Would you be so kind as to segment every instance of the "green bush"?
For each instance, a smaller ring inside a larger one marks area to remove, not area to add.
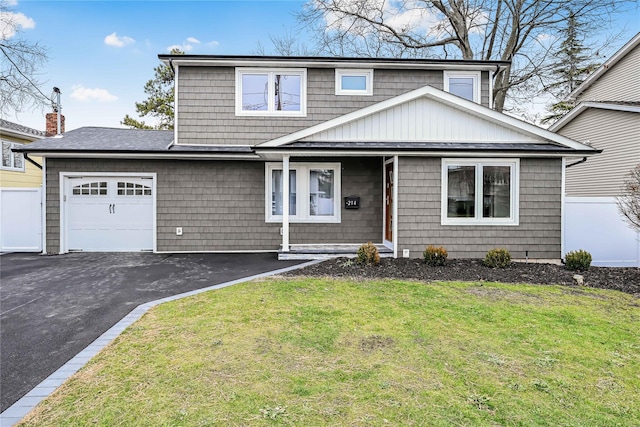
[[[447,250],[443,246],[438,247],[432,246],[434,245],[429,245],[423,253],[424,262],[432,266],[442,266],[446,264],[446,260],[448,256]]]
[[[378,250],[372,242],[364,243],[358,250],[356,260],[359,264],[372,265],[378,265],[380,262],[380,258]]]
[[[508,250],[504,248],[496,248],[488,251],[485,256],[484,264],[489,267],[494,268],[504,268],[508,266],[511,261],[511,256]]]
[[[586,251],[581,249],[582,250],[572,251],[568,252],[565,257],[565,261],[566,267],[570,270],[575,270],[584,271],[588,270],[590,266],[592,261],[592,257],[590,253]]]

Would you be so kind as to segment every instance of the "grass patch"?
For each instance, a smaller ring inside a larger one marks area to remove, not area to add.
[[[52,426],[129,426],[358,425],[591,426],[633,426],[640,417],[640,309],[637,298],[619,292],[585,289],[576,295],[561,287],[519,285],[455,283],[429,284],[407,281],[357,281],[301,278],[284,280],[275,278],[243,284],[155,307],[25,418],[23,425]]]

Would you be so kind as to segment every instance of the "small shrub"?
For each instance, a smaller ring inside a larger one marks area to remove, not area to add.
[[[570,270],[575,270],[584,271],[588,270],[590,266],[592,261],[592,257],[590,253],[586,251],[581,249],[582,250],[572,251],[567,253],[565,257],[565,261],[566,267]]]
[[[372,265],[378,265],[380,262],[380,258],[378,250],[372,242],[364,243],[358,250],[356,260],[359,264]]]
[[[448,254],[447,250],[443,246],[437,247],[430,245],[423,251],[424,262],[432,266],[441,266],[445,265]]]
[[[489,267],[494,268],[504,268],[508,266],[511,261],[511,256],[508,250],[504,248],[496,248],[488,251],[485,256],[484,264]]]

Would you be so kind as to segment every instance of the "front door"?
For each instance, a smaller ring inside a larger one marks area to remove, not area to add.
[[[393,242],[393,163],[389,163],[385,165],[385,230],[384,237],[386,241]]]

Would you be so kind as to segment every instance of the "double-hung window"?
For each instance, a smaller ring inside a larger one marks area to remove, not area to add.
[[[441,219],[443,225],[518,225],[519,219],[519,159],[502,160],[486,159],[442,159],[442,202]]]
[[[23,145],[6,141],[2,141],[2,165],[1,169],[15,171],[24,171],[25,169],[24,161],[22,153],[13,152],[11,148],[17,148]]]
[[[236,68],[236,115],[243,116],[273,116],[302,117],[306,116],[306,69],[264,69]]]
[[[444,89],[445,91],[473,102],[480,103],[480,88],[481,76],[480,72],[447,71],[444,71]]]
[[[340,163],[291,163],[289,171],[289,222],[340,222]],[[266,207],[266,222],[282,222],[282,217],[284,206],[283,181],[283,171],[281,163],[266,163],[266,195],[265,199]]]
[[[368,96],[373,95],[373,70],[347,69],[335,69],[335,75],[336,95],[353,95]]]

